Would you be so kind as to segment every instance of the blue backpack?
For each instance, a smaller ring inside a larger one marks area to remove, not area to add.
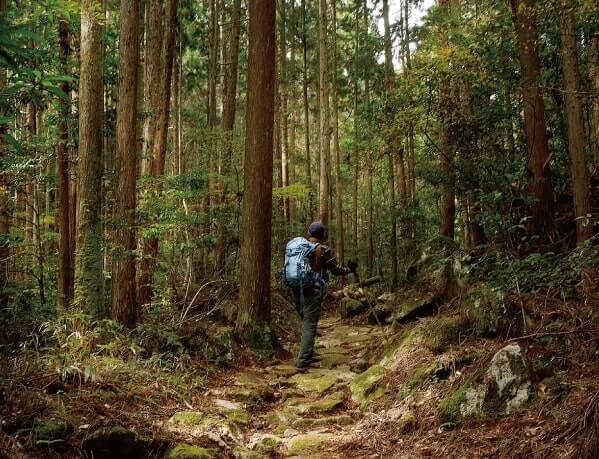
[[[303,305],[303,292],[305,287],[314,287],[322,290],[324,286],[324,282],[321,273],[313,271],[311,267],[311,262],[314,254],[319,244],[310,242],[305,237],[295,237],[287,243],[285,251],[285,259],[282,274],[283,286],[299,291],[301,299],[300,300]]]

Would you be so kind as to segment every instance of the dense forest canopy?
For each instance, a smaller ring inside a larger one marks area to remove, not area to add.
[[[278,285],[286,242],[317,219],[328,227],[328,242],[341,264],[356,259],[361,279],[379,276],[385,289],[393,293],[414,287],[423,267],[440,269],[441,296],[447,301],[466,284],[488,283],[492,289],[586,302],[596,297],[599,260],[599,5],[593,0],[102,0],[0,0],[0,316],[2,344],[17,342],[41,324],[63,324],[87,330],[100,326],[142,338],[153,327],[174,330],[191,317],[209,321],[216,315],[234,327],[237,339],[265,356],[277,350]],[[331,284],[343,287],[350,277]]]

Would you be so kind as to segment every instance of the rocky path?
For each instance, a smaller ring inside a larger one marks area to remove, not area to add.
[[[183,442],[169,452],[170,458],[219,457],[261,458],[266,457],[341,457],[330,444],[334,438],[352,430],[360,416],[359,406],[369,394],[369,390],[380,377],[376,372],[366,371],[365,357],[369,351],[383,343],[388,327],[352,326],[333,318],[321,320],[315,350],[319,362],[305,373],[297,373],[292,360],[235,374],[228,383],[208,391],[205,406],[212,407],[204,411],[187,410],[174,413],[165,426]],[[199,447],[207,441],[219,445],[219,449]]]

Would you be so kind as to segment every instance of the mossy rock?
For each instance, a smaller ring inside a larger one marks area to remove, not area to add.
[[[291,377],[289,381],[295,384],[300,390],[308,392],[315,392],[320,393],[324,392],[336,383],[336,377],[330,374],[320,375],[316,375],[309,373],[298,373]]]
[[[352,399],[362,407],[364,407],[373,400],[383,395],[383,389],[379,386],[379,382],[385,377],[386,373],[385,368],[379,365],[374,365],[362,373],[354,377],[350,384],[350,388],[352,395]]]
[[[462,331],[461,323],[453,317],[441,317],[431,321],[428,325],[424,334],[424,343],[427,348],[434,352],[439,353],[444,351],[451,345],[459,343]]]
[[[370,306],[367,302],[352,298],[348,297],[341,298],[340,307],[340,314],[342,318],[349,318],[359,314],[366,310]]]
[[[301,415],[306,414],[324,413],[335,409],[343,403],[345,396],[343,392],[336,392],[332,394],[316,401],[305,398],[291,398],[286,401],[284,405],[286,410],[293,413]]]
[[[82,448],[90,453],[96,458],[125,457],[138,457],[140,445],[136,440],[135,433],[119,424],[110,424],[91,430],[84,438],[82,442]]]
[[[479,380],[466,382],[446,397],[439,405],[439,412],[443,421],[458,423],[470,418],[493,417],[515,412],[528,402],[534,395],[533,387],[530,378],[530,374],[519,345],[512,343],[498,351],[491,360],[484,375]]]
[[[41,446],[55,446],[64,444],[68,435],[72,433],[74,429],[72,424],[70,422],[60,419],[53,418],[46,420],[36,420],[32,431],[35,437],[36,445]]]
[[[169,459],[215,459],[218,457],[216,452],[212,449],[203,448],[183,443],[178,444],[168,452],[166,458]]]
[[[292,454],[304,453],[313,449],[322,447],[322,444],[332,439],[334,435],[330,433],[314,432],[303,434],[290,438],[287,444],[288,453],[294,455]]]
[[[239,436],[240,431],[236,423],[226,419],[210,416],[198,411],[186,411],[184,412],[178,412],[173,415],[166,424],[166,428],[171,432],[183,435],[189,435],[201,437],[210,432],[235,439]]]
[[[397,322],[398,323],[404,323],[420,317],[424,317],[432,314],[435,310],[438,304],[438,297],[433,295],[419,299],[410,301],[400,305],[398,309],[389,316],[386,320],[387,323]]]
[[[459,307],[461,314],[461,319],[463,328],[478,336],[485,337],[495,337],[513,327],[514,306],[507,298],[501,290],[491,288],[483,284],[469,291],[460,303]]]
[[[255,448],[258,452],[265,453],[272,453],[276,451],[282,444],[282,439],[276,435],[268,434],[264,434],[259,440],[256,444]]]

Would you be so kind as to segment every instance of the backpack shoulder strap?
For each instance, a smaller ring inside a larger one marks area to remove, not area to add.
[[[311,262],[311,267],[314,272],[320,272],[322,267],[322,245],[318,242],[314,250]]]

